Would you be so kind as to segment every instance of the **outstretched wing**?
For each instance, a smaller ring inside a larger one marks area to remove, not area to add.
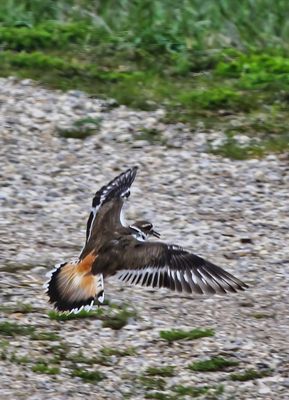
[[[120,214],[123,203],[123,199],[129,197],[130,193],[130,188],[135,178],[138,168],[135,166],[122,173],[115,178],[106,185],[96,192],[93,198],[92,203],[92,209],[88,219],[86,233],[86,243],[87,243],[91,235],[93,227],[96,222],[97,217],[102,207],[109,202],[114,199],[119,199],[118,205],[119,211],[117,216],[120,220]]]
[[[121,262],[124,268],[117,273],[117,277],[121,280],[126,283],[159,288],[163,287],[181,292],[205,294],[221,294],[243,290],[248,286],[237,278],[232,275],[221,268],[195,255],[184,250],[178,246],[161,243],[148,242],[142,243],[138,242],[129,247],[123,255]]]

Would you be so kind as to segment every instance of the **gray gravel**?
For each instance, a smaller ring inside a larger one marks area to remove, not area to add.
[[[224,390],[218,399],[289,399],[289,343],[288,339],[289,279],[289,180],[288,155],[270,155],[261,160],[233,161],[206,153],[207,141],[222,142],[223,132],[204,133],[201,122],[192,133],[184,124],[167,125],[162,122],[165,111],[142,112],[114,106],[113,101],[107,102],[87,97],[84,93],[73,91],[66,93],[44,89],[27,80],[21,82],[10,78],[0,80],[0,169],[1,181],[0,194],[1,212],[0,216],[1,250],[0,256],[1,290],[0,323],[7,321],[33,326],[40,331],[57,332],[61,339],[54,341],[32,340],[30,335],[3,336],[0,328],[0,371],[1,375],[0,398],[11,399],[143,399],[148,395],[138,380],[148,366],[175,366],[176,376],[165,379],[168,394],[172,385],[196,386],[224,384]],[[118,331],[102,327],[101,321],[88,319],[60,322],[50,320],[46,315],[50,308],[42,288],[45,273],[56,263],[77,255],[83,244],[86,221],[93,192],[127,167],[136,164],[140,167],[127,210],[127,220],[145,218],[153,221],[163,240],[181,245],[227,269],[250,285],[250,290],[236,296],[206,298],[180,296],[166,291],[155,291],[122,286],[113,280],[106,283],[106,294],[113,303],[130,305],[139,315]],[[136,355],[123,357],[111,356],[108,365],[96,364],[88,368],[103,372],[107,378],[97,384],[85,383],[78,377],[71,377],[70,364],[62,362],[59,374],[51,375],[32,372],[33,360],[49,357],[51,345],[69,345],[69,354],[76,354],[80,350],[88,357],[99,356],[102,347],[121,348],[135,347]],[[215,329],[215,336],[191,341],[182,341],[169,345],[158,336],[160,331],[166,329],[191,329],[199,327]],[[204,373],[190,371],[187,367],[191,362],[218,355],[239,361],[239,367],[223,371]],[[101,121],[95,134],[83,140],[61,138],[58,131],[71,129],[75,122],[88,117]],[[230,372],[241,372],[249,368],[259,370],[270,368],[269,376],[244,382],[230,380]],[[153,129],[160,133],[160,143],[151,144],[143,134]],[[23,312],[22,303],[31,305],[30,312]],[[18,358],[24,356],[31,361],[21,364]]]

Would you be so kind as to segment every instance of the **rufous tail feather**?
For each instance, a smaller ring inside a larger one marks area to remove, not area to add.
[[[96,297],[102,298],[103,290],[103,279],[101,275],[92,275],[92,265],[97,256],[92,252],[85,257],[84,259],[77,263],[64,263],[57,267],[53,272],[47,286],[47,293],[50,301],[58,311],[68,311],[77,312],[84,308],[87,309],[91,308]]]

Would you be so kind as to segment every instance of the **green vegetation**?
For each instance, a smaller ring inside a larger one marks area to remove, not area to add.
[[[32,367],[32,371],[34,372],[46,374],[53,375],[59,374],[60,373],[60,369],[57,367],[49,367],[47,364],[43,363],[37,363]]]
[[[122,329],[125,325],[129,324],[128,323],[129,318],[134,318],[136,317],[136,313],[134,311],[130,311],[125,308],[124,308],[115,313],[115,312],[108,315],[103,319],[103,327],[107,327],[116,330]]]
[[[25,335],[30,335],[34,333],[35,329],[33,326],[27,325],[22,324],[24,325],[17,324],[13,322],[7,321],[2,321],[4,322],[0,322],[0,335],[6,336]]]
[[[220,385],[216,387],[212,386],[189,387],[187,387],[180,385],[176,385],[178,386],[172,387],[173,391],[182,396],[189,396],[192,398],[198,397],[202,395],[210,393],[211,394],[215,396],[219,395],[223,393],[224,389],[223,385]]]
[[[74,121],[72,128],[68,129],[58,129],[58,132],[59,136],[66,138],[83,139],[94,134],[99,130],[100,126],[100,119],[87,118],[83,118],[76,121]]]
[[[31,362],[29,358],[26,356],[18,356],[14,353],[10,356],[9,361],[19,365],[19,364],[21,365],[25,365]]]
[[[165,366],[163,367],[148,367],[145,372],[146,375],[153,376],[172,377],[175,375],[174,369],[176,368],[173,366]]]
[[[160,336],[161,338],[166,340],[169,342],[171,342],[179,340],[194,340],[199,338],[206,337],[214,336],[214,330],[212,329],[194,329],[189,331],[181,330],[172,330],[162,331],[160,332]]]
[[[127,324],[130,318],[136,318],[136,312],[132,310],[127,309],[126,305],[118,306],[113,305],[115,304],[110,304],[108,308],[109,309],[99,308],[97,310],[93,310],[87,311],[83,310],[76,314],[72,313],[59,313],[55,311],[49,311],[48,315],[50,319],[60,321],[65,321],[77,319],[87,318],[98,319],[103,321],[103,327],[108,327],[115,330],[121,329],[123,327]]]
[[[88,318],[93,318],[98,319],[102,316],[102,312],[103,313],[101,309],[99,309],[95,311],[87,311],[83,310],[76,314],[72,313],[60,313],[56,311],[49,311],[48,314],[49,318],[53,320],[60,321],[65,321],[77,319]]]
[[[31,313],[35,311],[32,306],[31,304],[22,303],[18,303],[15,305],[0,305],[0,312],[2,312],[6,314],[18,313],[25,314]]]
[[[91,383],[97,383],[104,379],[106,377],[101,372],[97,371],[91,371],[80,369],[74,369],[71,374],[74,377],[80,377],[83,381]]]
[[[177,400],[179,399],[175,396],[174,396],[160,392],[155,391],[155,392],[150,393],[146,393],[145,396],[146,399],[166,400]]]
[[[188,122],[193,130],[201,120],[205,129],[217,129],[228,133],[228,141],[219,149],[211,149],[222,156],[241,159],[252,157],[260,157],[269,152],[281,152],[289,149],[288,123],[289,81],[289,58],[287,4],[283,0],[255,2],[250,0],[238,1],[182,0],[178,2],[112,0],[97,3],[86,0],[41,1],[37,0],[12,0],[0,3],[0,75],[34,78],[47,85],[62,89],[81,89],[99,97],[114,98],[121,104],[146,110],[162,107],[167,109],[166,122]],[[61,136],[82,139],[97,132],[99,124],[93,126],[85,124],[68,131],[58,131]],[[165,144],[160,132],[153,128],[141,132],[138,138]],[[252,142],[242,147],[234,137],[239,133],[243,133],[252,138]]]
[[[236,381],[245,381],[257,379],[265,377],[270,375],[271,371],[267,370],[263,371],[257,371],[253,369],[247,369],[242,373],[235,373],[230,375],[231,380]]]
[[[49,341],[53,341],[60,340],[60,336],[54,332],[41,332],[35,331],[37,332],[33,332],[30,337],[31,337],[32,340]]]
[[[71,355],[71,354],[66,355],[66,360],[68,360],[75,364],[81,364],[94,365],[96,362],[97,361],[95,357],[88,357],[84,355],[82,351],[80,351],[76,354]]]
[[[250,315],[256,319],[262,319],[275,318],[275,314],[273,313],[257,312]]]
[[[136,349],[132,347],[128,347],[128,348],[123,350],[114,348],[106,347],[105,347],[100,350],[100,351],[103,355],[107,357],[112,356],[122,357],[129,356],[133,356],[137,354],[136,351]]]
[[[77,354],[73,354],[73,355],[70,354],[65,357],[66,360],[71,362],[73,364],[73,368],[76,365],[81,364],[90,365],[92,366],[96,364],[108,366],[112,365],[112,363],[110,357],[103,354],[99,355],[100,356],[89,357],[85,356],[82,352],[83,351],[79,351]]]
[[[147,390],[165,390],[166,381],[162,378],[156,378],[148,376],[140,376],[138,379],[142,387],[143,387]]]
[[[193,371],[206,372],[211,372],[223,370],[229,367],[237,366],[239,364],[237,361],[225,359],[221,357],[214,357],[212,358],[207,360],[201,361],[197,361],[191,364],[187,367]]]
[[[169,388],[172,393],[169,394],[162,392],[157,391],[146,393],[145,398],[147,399],[170,400],[182,400],[186,398],[197,398],[200,396],[206,395],[205,399],[217,399],[217,397],[223,393],[224,389],[223,385],[213,386],[203,386],[189,387],[181,385],[177,385]]]

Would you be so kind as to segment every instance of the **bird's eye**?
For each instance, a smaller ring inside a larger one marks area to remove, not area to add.
[[[130,195],[130,190],[128,190],[121,196],[124,198],[128,198]]]

